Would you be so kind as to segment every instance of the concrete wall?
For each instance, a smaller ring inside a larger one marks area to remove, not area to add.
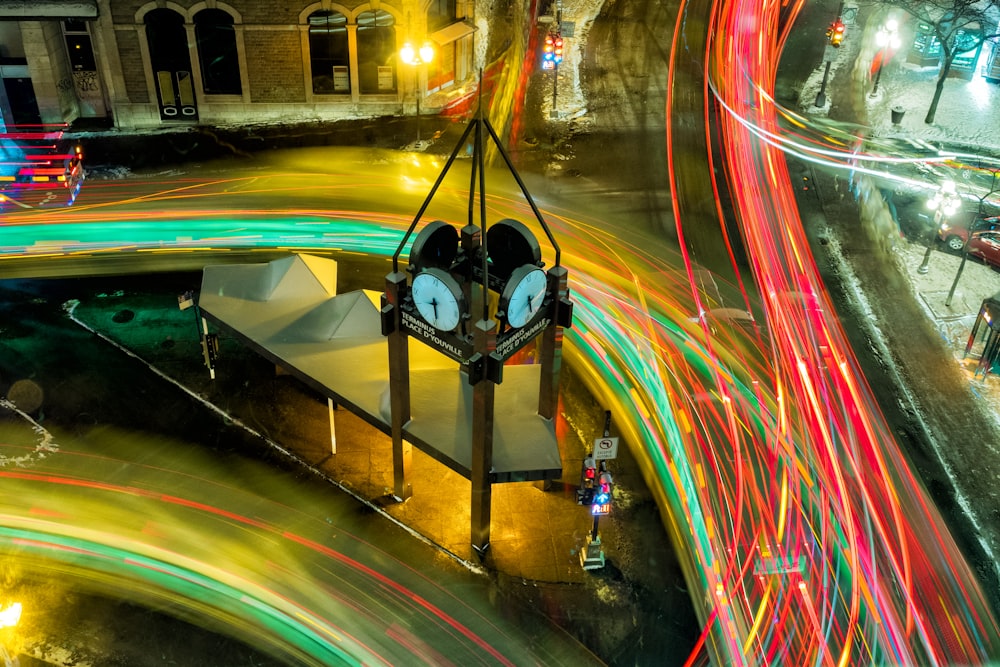
[[[71,70],[65,48],[65,41],[60,23],[56,21],[21,21],[21,35],[33,87],[43,123],[56,123],[74,120],[79,114]]]
[[[351,93],[342,95],[313,95],[306,18],[315,10],[330,9],[348,16],[349,45],[356,50],[356,16],[363,11],[377,9],[393,15],[398,49],[407,40],[418,41],[426,34],[424,9],[420,0],[321,0],[313,2],[306,0],[101,0],[105,50],[97,55],[104,62],[105,77],[119,83],[108,87],[117,127],[135,129],[158,127],[175,121],[161,121],[142,17],[153,8],[168,8],[183,16],[188,34],[198,118],[200,124],[237,124],[251,122],[289,122],[346,119],[402,114],[404,98],[413,104],[413,81],[405,71],[397,72],[397,90],[390,93],[360,95],[356,67],[351,73]],[[208,6],[224,10],[233,15],[243,90],[241,95],[204,95],[192,17]],[[423,104],[426,112],[447,101],[439,95]],[[475,71],[468,62],[459,70],[470,75]],[[460,11],[471,11],[471,4],[460,3]],[[470,61],[473,55],[467,48],[462,52]]]
[[[418,68],[416,78],[409,67],[394,61],[396,90],[361,95],[358,73],[367,64],[357,60],[357,15],[375,9],[393,16],[397,52],[407,40],[419,44],[428,38],[424,0],[98,0],[98,16],[88,24],[95,55],[102,103],[87,106],[89,116],[102,114],[106,106],[117,127],[124,129],[156,128],[168,124],[239,124],[276,121],[292,122],[365,118],[399,114],[413,109],[418,89],[425,114],[445,105],[475,79],[478,54],[471,51],[472,38],[438,47],[442,53],[458,53],[462,62],[455,62],[456,79],[428,97],[428,67]],[[24,49],[43,122],[69,122],[80,116],[82,107],[78,100],[60,21],[20,21],[25,34]],[[144,17],[149,11],[161,8],[172,10],[183,18],[191,61],[190,76],[198,116],[183,118],[183,113],[163,121],[150,59]],[[242,88],[241,94],[206,95],[202,85],[193,17],[205,8],[221,9],[233,16]],[[307,17],[316,10],[337,10],[348,18],[348,42],[352,55],[349,94],[317,95],[312,90]],[[474,0],[458,0],[458,16],[473,12]]]

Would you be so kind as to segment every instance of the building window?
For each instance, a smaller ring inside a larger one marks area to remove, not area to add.
[[[0,21],[0,65],[26,65],[27,61],[24,50],[20,29],[20,23],[17,21]]]
[[[207,94],[230,95],[242,95],[239,62],[233,16],[220,9],[204,9],[194,16],[195,34],[202,78],[203,91]]]
[[[429,32],[434,32],[450,25],[457,20],[456,13],[456,0],[430,0],[427,12],[427,23]]]
[[[336,11],[320,10],[308,16],[309,32],[309,41],[313,94],[350,94],[349,51],[346,16]]]
[[[188,70],[190,61],[187,46],[187,38],[184,26],[184,18],[174,10],[160,8],[148,12],[144,18],[149,49],[154,71],[163,70],[175,71],[180,70]]]
[[[96,65],[89,35],[85,34],[66,34],[65,36],[70,62],[74,71],[96,71]]]
[[[395,93],[397,89],[395,68],[396,58],[396,40],[393,16],[385,11],[364,11],[358,15],[358,29],[357,33],[359,78],[360,94],[380,94]]]

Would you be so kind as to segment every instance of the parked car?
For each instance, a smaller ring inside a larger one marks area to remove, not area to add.
[[[957,252],[962,250],[969,232],[967,226],[946,220],[939,226],[938,235],[948,249]],[[978,218],[975,224],[975,234],[1000,230],[1000,216]],[[970,254],[972,254],[971,249],[972,242],[970,242]]]
[[[1000,223],[992,229],[974,231],[970,237],[967,229],[960,227],[950,228],[945,239],[946,246],[951,250],[962,251],[968,238],[968,256],[976,257],[993,267],[1000,268]]]

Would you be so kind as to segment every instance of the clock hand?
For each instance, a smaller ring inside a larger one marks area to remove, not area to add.
[[[434,317],[435,321],[438,317],[437,312],[437,301],[436,297],[431,299],[430,303],[433,309]]]

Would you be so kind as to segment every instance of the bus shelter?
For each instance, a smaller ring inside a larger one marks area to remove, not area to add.
[[[1000,355],[1000,291],[984,300],[970,334],[966,348],[964,358],[977,360],[975,377],[981,376],[985,379],[994,368]]]

